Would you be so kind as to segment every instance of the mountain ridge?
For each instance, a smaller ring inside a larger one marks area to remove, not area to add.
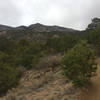
[[[32,40],[39,41],[43,40],[44,41],[48,39],[50,37],[55,37],[55,36],[57,37],[62,36],[68,34],[74,34],[80,32],[80,31],[69,28],[67,28],[59,26],[53,25],[55,26],[49,26],[38,23],[34,24],[32,24],[28,26],[23,26],[13,27],[4,25],[0,25],[0,36],[6,36],[7,38],[20,39],[27,39]]]
[[[35,24],[32,24],[28,26],[22,25],[21,26],[13,27],[13,26],[3,25],[3,24],[0,24],[0,31],[2,31],[4,29],[6,30],[7,29],[8,30],[8,29],[23,29],[23,28],[29,28],[30,30],[31,28],[41,28],[42,27],[42,28],[45,27],[45,28],[53,28],[53,29],[56,29],[57,32],[57,28],[59,31],[79,31],[71,28],[66,28],[67,27],[57,26],[57,25],[44,25],[45,24],[35,23]],[[59,29],[59,28],[61,28]],[[49,29],[48,30],[49,30]],[[61,30],[60,30],[61,29]]]

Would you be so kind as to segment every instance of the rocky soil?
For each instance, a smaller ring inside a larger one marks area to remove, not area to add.
[[[25,72],[19,83],[19,84],[16,88],[12,88],[14,89],[8,91],[7,95],[1,98],[0,99],[1,100],[78,100],[79,98],[79,89],[77,89],[74,87],[72,85],[61,73],[61,71],[58,67],[53,73],[51,70],[47,71],[41,71],[43,72],[37,71],[31,71],[33,70]]]
[[[98,64],[97,76],[93,77],[91,80],[91,84],[90,84],[83,88],[79,89],[74,87],[71,82],[70,82],[60,73],[62,72],[58,66],[53,72],[50,68],[39,71],[36,70],[26,71],[22,77],[20,81],[18,86],[17,87],[12,89],[11,91],[10,89],[6,95],[6,96],[0,98],[0,100],[100,100],[100,58],[99,58],[96,60]]]

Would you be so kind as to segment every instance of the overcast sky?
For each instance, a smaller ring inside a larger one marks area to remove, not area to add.
[[[36,23],[41,23],[47,25],[58,25],[71,28],[78,29],[85,29],[90,22],[93,17],[100,17],[100,0],[1,0],[0,3],[0,24],[8,25],[12,26],[27,25],[33,24]]]

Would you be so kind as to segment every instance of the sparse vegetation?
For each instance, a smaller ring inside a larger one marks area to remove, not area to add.
[[[13,29],[14,28],[9,29],[5,35],[4,36],[0,35],[0,86],[1,86],[0,90],[0,94],[6,92],[18,83],[18,81],[20,78],[21,74],[23,74],[24,70],[36,69],[44,69],[49,67],[49,69],[54,68],[60,65],[59,61],[61,56],[63,56],[61,62],[64,74],[76,85],[77,85],[81,86],[87,83],[90,79],[90,78],[96,74],[96,68],[95,57],[93,51],[94,50],[95,50],[97,55],[99,55],[100,53],[100,24],[100,19],[96,18],[95,18],[85,31],[78,31],[67,29],[69,30],[68,32],[70,33],[65,33],[68,31],[57,31],[59,27],[55,30],[47,31],[49,27],[44,26],[42,26],[47,28],[46,32],[42,31],[42,28],[40,31],[42,32],[35,31],[30,27],[21,27]],[[60,53],[60,57],[56,56],[54,55],[59,55]],[[83,40],[87,40],[87,42],[85,41]],[[60,29],[63,30],[63,28]]]

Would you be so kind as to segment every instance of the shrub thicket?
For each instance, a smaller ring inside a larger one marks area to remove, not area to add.
[[[93,52],[90,48],[86,41],[82,41],[84,40],[81,41],[72,48],[69,52],[64,55],[61,61],[63,70],[64,71],[64,75],[66,75],[70,81],[71,80],[74,84],[75,85],[80,85],[78,86],[84,85],[89,81],[91,77],[95,75],[97,67],[96,68],[95,58]]]
[[[97,54],[98,55],[100,55],[100,26],[99,24],[97,28],[96,26],[96,28],[89,31],[88,32],[88,38],[87,38],[89,42],[89,43],[93,45],[93,49],[94,47]]]
[[[68,35],[70,34],[63,36],[64,37],[59,37],[51,38],[47,40],[47,45],[48,49],[52,51],[52,52],[56,52],[57,53],[66,51],[70,49],[76,44],[78,40],[78,36],[72,35]]]
[[[5,93],[3,92],[7,92],[8,89],[12,88],[12,86],[16,85],[19,79],[20,79],[21,73],[22,71],[23,73],[22,69],[24,66],[25,69],[30,69],[35,67],[39,60],[39,59],[42,55],[41,51],[42,53],[43,51],[41,49],[41,45],[38,43],[32,42],[25,40],[21,40],[17,41],[13,40],[13,41],[4,37],[0,37],[0,94]],[[21,70],[18,70],[20,69],[21,69]]]

